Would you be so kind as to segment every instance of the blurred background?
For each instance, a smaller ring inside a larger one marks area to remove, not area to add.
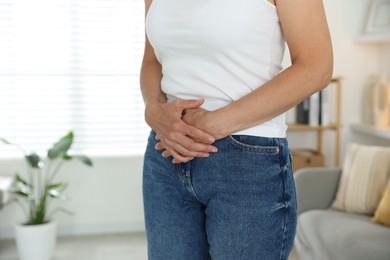
[[[63,135],[72,129],[74,133],[73,152],[88,155],[95,164],[90,169],[74,161],[64,165],[57,179],[68,183],[67,200],[55,203],[73,211],[74,215],[55,214],[59,237],[114,234],[142,234],[144,230],[142,198],[142,172],[143,154],[149,130],[143,119],[143,104],[139,84],[139,74],[144,44],[144,1],[138,0],[0,0],[0,137],[20,145],[28,151],[32,150],[44,156],[47,149]],[[339,160],[342,161],[347,143],[355,141],[370,144],[390,145],[390,130],[384,126],[378,128],[363,118],[363,113],[368,110],[366,90],[370,77],[374,75],[390,77],[390,34],[367,30],[371,0],[346,0],[340,1],[324,0],[334,48],[334,76],[341,78],[341,91]],[[0,257],[12,257],[7,248],[12,246],[10,242],[15,236],[14,225],[23,222],[24,218],[16,204],[0,210]],[[0,177],[12,177],[16,172],[27,175],[21,152],[7,145],[0,145]],[[317,131],[289,131],[288,136],[292,148],[317,146]],[[322,149],[326,166],[336,166],[335,151],[335,131],[324,131]],[[295,124],[295,114],[293,110],[289,112],[288,123]],[[289,66],[289,57],[286,51],[284,66]],[[142,256],[146,257],[145,245],[142,243]],[[386,102],[390,106],[390,93]]]

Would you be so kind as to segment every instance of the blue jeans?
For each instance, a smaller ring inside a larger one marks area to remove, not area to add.
[[[240,135],[229,136],[213,143],[220,150],[206,158],[197,158],[187,163],[175,164],[171,162],[172,158],[163,158],[160,151],[155,150],[155,134],[153,130],[149,138],[144,160],[143,187],[144,210],[149,260],[201,260],[205,259],[220,260],[266,260],[287,259],[294,241],[297,217],[297,209],[295,187],[292,172],[291,157],[286,138],[270,138]]]

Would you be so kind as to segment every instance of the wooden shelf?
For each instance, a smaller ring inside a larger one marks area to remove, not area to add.
[[[338,77],[333,77],[331,80],[331,82],[336,83],[338,83],[344,78],[340,76],[336,76]]]
[[[341,127],[339,125],[333,124],[325,126],[315,126],[303,124],[289,124],[288,126],[288,130],[291,131],[309,131],[328,130],[336,130]]]
[[[334,132],[334,145],[335,143],[334,150],[335,166],[338,167],[340,159],[340,149],[341,127],[341,85],[342,77],[333,77],[331,81],[333,83],[336,85],[335,88],[337,88],[335,93],[336,97],[335,107],[335,113],[336,111],[334,122],[328,125],[319,125],[297,124],[288,124],[288,128],[287,131],[294,132],[300,132],[311,131],[315,133],[317,138],[317,142],[315,151],[319,154],[323,153],[322,152],[323,140],[324,133],[322,132],[329,130]]]
[[[350,126],[352,130],[358,133],[364,134],[372,136],[386,139],[390,140],[390,127],[386,128],[381,128],[366,124],[358,123],[357,124],[353,124]]]
[[[362,35],[356,38],[355,41],[355,42],[360,43],[390,43],[390,31],[388,32],[377,34],[372,34]]]

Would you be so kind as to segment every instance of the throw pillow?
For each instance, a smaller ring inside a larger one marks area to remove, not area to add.
[[[373,218],[372,217],[372,222],[377,223],[381,223],[390,227],[390,180],[387,185],[386,189],[381,200]]]
[[[390,175],[390,147],[373,146],[363,145],[354,143],[348,145],[347,152],[343,165],[343,169],[336,197],[331,207],[334,209],[343,210],[348,212],[368,214],[374,214],[381,199]]]

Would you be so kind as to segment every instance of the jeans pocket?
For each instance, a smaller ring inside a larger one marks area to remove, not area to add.
[[[228,142],[236,148],[244,151],[262,153],[272,153],[276,154],[280,153],[280,145],[279,138],[260,137],[256,136],[238,135],[229,135],[227,138]]]

